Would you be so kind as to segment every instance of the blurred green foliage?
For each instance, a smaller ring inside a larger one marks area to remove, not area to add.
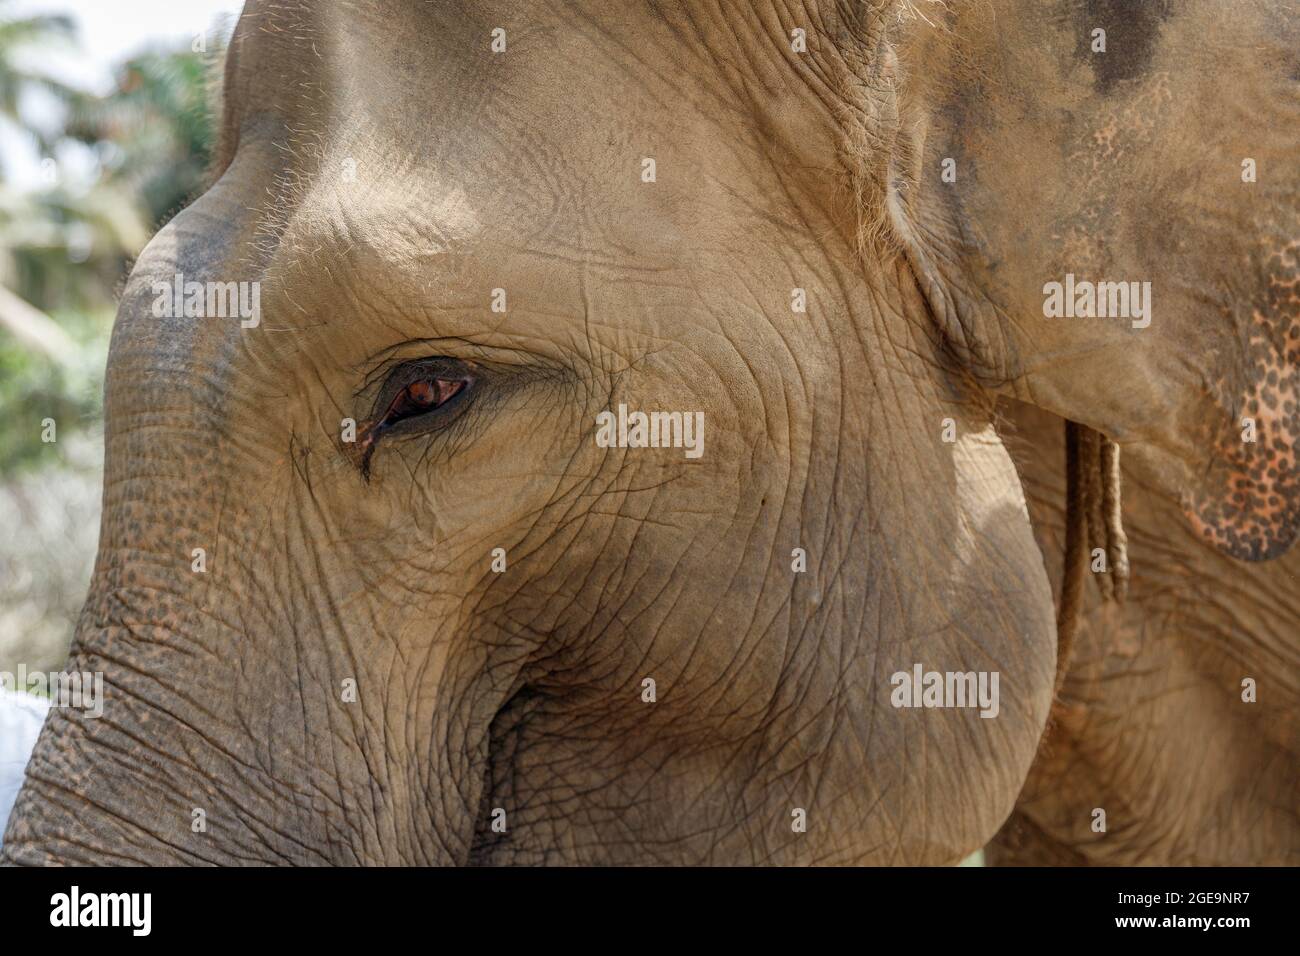
[[[59,453],[59,444],[42,441],[42,422],[48,417],[56,422],[56,437],[72,432],[96,428],[101,418],[103,367],[112,315],[65,311],[56,314],[59,323],[71,336],[78,351],[65,363],[56,363],[30,350],[0,346],[0,477],[37,465],[50,463]]]
[[[44,90],[55,99],[67,102],[76,92],[56,79],[36,70],[25,68],[19,61],[24,51],[60,44],[69,45],[76,35],[72,18],[66,15],[38,15],[19,17],[7,14],[6,8],[12,6],[12,0],[0,0],[0,114],[28,130],[45,154],[51,150],[60,136],[57,128],[52,131],[43,123],[27,123],[20,106],[25,94],[34,89]]]
[[[53,417],[60,437],[97,423],[100,416],[102,374],[115,300],[130,263],[154,230],[204,188],[216,124],[209,108],[209,78],[222,53],[222,41],[211,43],[207,52],[148,50],[124,62],[116,72],[114,87],[104,97],[73,89],[27,66],[34,51],[75,42],[74,22],[67,16],[13,16],[11,0],[0,0],[0,116],[26,132],[41,151],[49,181],[41,189],[20,191],[0,181],[0,284],[42,315],[0,296],[0,479],[36,465],[57,460],[59,445],[42,442],[42,420]],[[53,155],[62,142],[82,143],[92,151],[97,175],[92,182],[67,183]]]
[[[215,123],[209,109],[208,78],[216,52],[202,55],[188,51],[146,52],[127,61],[119,71],[115,90],[105,98],[79,97],[74,100],[67,128],[68,135],[99,148],[104,168],[103,181],[138,199],[151,226],[160,225],[200,191],[205,183],[213,145]]]

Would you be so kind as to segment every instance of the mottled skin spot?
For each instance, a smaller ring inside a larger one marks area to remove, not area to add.
[[[1116,169],[1135,162],[1149,144],[1157,119],[1167,108],[1173,96],[1168,73],[1160,73],[1150,77],[1148,83],[1129,100],[1114,104],[1092,130],[1072,139],[1066,159],[1071,168],[1081,172],[1079,191],[1087,199],[1053,231],[1052,241],[1059,250],[1058,272],[1073,271],[1082,277],[1104,275],[1114,264],[1108,248],[1117,198],[1106,188],[1106,179]]]
[[[1236,557],[1253,561],[1276,557],[1292,544],[1300,527],[1300,472],[1297,468],[1297,446],[1300,442],[1300,270],[1300,240],[1266,251],[1264,271],[1268,282],[1251,310],[1242,362],[1249,387],[1232,404],[1241,411],[1235,428],[1231,422],[1217,437],[1219,457],[1213,463],[1213,480],[1188,503],[1189,514],[1200,533]],[[1244,441],[1240,418],[1253,418],[1256,429],[1255,442]]]

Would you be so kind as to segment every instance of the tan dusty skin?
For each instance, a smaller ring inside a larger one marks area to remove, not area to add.
[[[1270,562],[1242,563],[1208,546],[1180,517],[1177,505],[1159,492],[1146,469],[1134,461],[1124,472],[1124,522],[1135,560],[1126,603],[1104,603],[1090,584],[1068,674],[1016,810],[985,853],[987,863],[1029,865],[1295,865],[1300,858],[1300,831],[1295,814],[1300,752],[1300,549]],[[1034,526],[1054,584],[1060,580],[1065,524],[1060,420],[1037,409],[1007,405],[999,428],[1023,478]],[[1105,836],[1092,831],[1095,809],[1107,810]]]
[[[1295,152],[1278,130],[1296,127],[1296,13],[1286,3],[1246,2],[1227,25],[1210,1],[1172,4],[1167,17],[1113,18],[1108,4],[1070,3],[394,2],[385,4],[252,0],[228,54],[218,179],[145,250],[124,292],[109,359],[104,520],[95,577],[73,647],[74,666],[106,674],[104,718],[56,712],[39,741],[3,847],[7,862],[588,863],[953,863],[988,842],[1012,813],[1049,718],[1056,645],[1051,584],[1012,461],[991,422],[999,391],[1103,430],[1149,468],[1156,495],[1184,505],[1215,541],[1242,558],[1278,555],[1295,535],[1296,315],[1275,285],[1295,264]],[[1066,274],[1153,283],[1153,323],[1043,317],[1042,286]],[[706,453],[596,446],[595,415],[620,406],[705,413]],[[890,674],[924,668],[1000,675],[999,713],[891,707]],[[154,317],[152,282],[260,281],[261,323]],[[421,360],[476,380],[455,413],[375,434],[402,377]],[[1266,443],[1234,443],[1238,417],[1257,405]],[[371,440],[365,465],[340,436],[348,418]],[[1088,24],[1104,17],[1109,60],[1088,52]],[[1258,182],[1240,182],[1242,156],[1257,160]],[[507,29],[506,52],[489,49],[496,26]],[[956,159],[957,182],[940,179],[943,158]]]

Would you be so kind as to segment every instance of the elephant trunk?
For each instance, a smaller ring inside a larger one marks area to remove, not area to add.
[[[273,341],[233,317],[187,317],[156,308],[155,288],[238,277],[239,266],[220,250],[238,248],[249,231],[235,171],[162,230],[142,255],[126,288],[115,327],[105,393],[106,437],[104,510],[97,563],[67,669],[102,678],[102,713],[56,706],[36,746],[2,851],[9,862],[236,863],[457,862],[469,858],[485,771],[488,727],[512,680],[507,670],[492,673],[507,686],[485,686],[474,654],[448,652],[462,629],[454,607],[440,624],[428,608],[383,622],[374,601],[388,582],[356,583],[357,569],[383,566],[341,546],[349,534],[316,503],[321,481],[338,481],[341,493],[359,495],[360,479],[347,471],[311,474],[329,437],[317,421],[274,414],[281,398],[242,377],[236,355],[263,361]]]

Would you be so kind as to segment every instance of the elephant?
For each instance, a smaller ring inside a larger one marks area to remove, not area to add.
[[[1160,786],[1207,788],[1180,736],[1237,706],[1252,634],[1267,633],[1275,737],[1231,756],[1243,769],[1207,793],[1197,824],[1224,828],[1204,853],[1294,860],[1294,760],[1295,604],[1281,578],[1262,590],[1262,633],[1218,624],[1216,676],[1165,702],[1161,720],[1119,729],[1129,750],[1096,741],[1092,685],[1125,717],[1111,653],[1138,667],[1147,648],[1116,615],[1164,614],[1143,591],[1170,520],[1232,570],[1285,555],[1300,527],[1295,150],[1300,15],[1282,1],[1131,3],[1084,0],[676,0],[389,3],[248,0],[226,53],[213,184],[160,230],[132,267],[114,326],[106,379],[104,512],[93,582],[73,640],[70,667],[104,676],[102,717],[56,707],[41,732],[3,842],[7,864],[954,864],[994,840],[993,860],[1139,862],[1149,846],[1173,861],[1197,855],[1171,837],[1139,766],[1103,766],[1107,792],[1052,795],[1078,772],[1064,752],[1122,762],[1153,749],[1170,768]],[[1090,584],[1074,655],[1058,659],[1056,503],[1036,502],[1024,489],[1060,487],[1060,422],[1102,436],[1144,488],[1130,503],[1134,603],[1098,610]],[[1005,402],[1048,418],[1039,472],[1007,450]],[[1096,806],[1110,806],[1115,842],[1089,826]],[[1268,792],[1252,792],[1249,766],[1267,758]],[[1197,590],[1220,611],[1244,592]]]

